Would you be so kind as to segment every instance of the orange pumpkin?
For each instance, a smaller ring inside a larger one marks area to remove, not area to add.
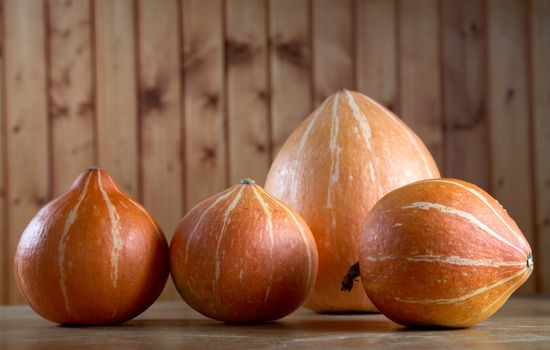
[[[366,96],[353,91],[341,90],[329,97],[308,117],[298,127],[283,145],[268,174],[265,189],[299,212],[309,225],[316,240],[319,253],[319,274],[315,287],[305,306],[319,312],[376,311],[363,290],[357,287],[348,295],[340,291],[340,280],[352,263],[358,260],[360,225],[376,201],[391,190],[421,179],[439,177],[439,172],[431,156],[422,142],[401,120],[388,110]]]
[[[363,284],[370,299],[379,310],[392,320],[405,326],[432,325],[451,327],[467,327],[488,318],[502,306],[513,292],[530,276],[533,266],[531,248],[518,227],[498,202],[477,186],[456,179],[438,179],[418,182],[398,189],[383,197],[370,212],[362,228],[360,267]]]
[[[35,216],[22,234],[15,256],[15,276],[20,291],[32,308],[43,317],[56,323],[97,325],[122,322],[137,316],[152,304],[162,291],[168,276],[168,245],[160,228],[144,208],[121,191],[105,171],[91,167],[78,177],[68,192],[48,204]]]
[[[292,312],[302,304],[312,288],[317,274],[318,260],[314,239],[307,225],[298,214],[248,179],[243,179],[241,183],[200,203],[187,214],[175,231],[170,248],[171,275],[182,298],[193,308],[207,317],[228,322],[253,322],[275,320]]]

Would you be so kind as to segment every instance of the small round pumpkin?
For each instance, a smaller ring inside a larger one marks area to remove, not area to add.
[[[22,234],[15,256],[15,277],[20,291],[32,308],[44,318],[57,323],[91,325],[119,323],[135,317],[151,305],[161,293],[168,276],[168,244],[159,226],[145,209],[121,191],[106,172],[97,168],[90,168],[79,176],[67,193],[52,201],[39,211]]]
[[[275,320],[287,315],[299,307],[310,293],[317,274],[318,260],[314,239],[307,225],[298,214],[248,179],[243,179],[241,183],[200,203],[185,216],[175,232],[170,245],[170,255],[171,275],[181,296],[192,308],[206,316],[217,320],[237,323]]]
[[[422,181],[405,186],[390,193],[381,199],[370,212],[363,225],[360,258],[360,267],[363,284],[370,299],[381,312],[393,321],[406,326],[425,326],[468,327],[489,317],[503,305],[512,293],[528,279],[533,269],[531,248],[516,224],[498,202],[477,186],[455,179],[435,179]]]
[[[439,172],[432,157],[422,142],[407,125],[390,111],[365,95],[354,91],[342,90],[330,96],[309,116],[296,129],[285,142],[269,171],[265,187],[267,191],[283,201],[300,213],[313,232],[319,253],[319,275],[312,293],[305,306],[317,312],[343,312],[376,311],[362,288],[355,288],[348,296],[339,290],[341,277],[352,263],[358,260],[361,224],[378,199],[390,191],[409,183],[424,179],[439,177]]]

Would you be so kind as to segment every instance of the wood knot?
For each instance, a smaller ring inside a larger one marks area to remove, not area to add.
[[[161,90],[157,87],[152,87],[146,88],[142,91],[140,98],[140,104],[143,114],[146,114],[152,111],[157,110],[161,110],[164,108],[163,95]]]
[[[255,148],[258,153],[265,153],[266,151],[266,146],[262,143],[259,142],[255,144]]]
[[[507,102],[511,102],[515,96],[515,90],[512,88],[508,88],[506,91],[506,100]]]
[[[69,117],[69,107],[65,105],[60,105],[54,102],[51,102],[49,110],[50,114],[50,118],[65,118]]]
[[[454,130],[469,130],[474,129],[481,124],[485,119],[485,108],[484,104],[480,104],[470,120],[460,121],[453,121],[450,127]]]
[[[258,96],[260,100],[264,101],[268,101],[270,99],[270,95],[271,95],[269,91],[264,90],[260,90],[259,92],[258,90]]]
[[[308,66],[308,60],[306,59],[305,48],[305,44],[299,40],[296,39],[288,41],[275,43],[275,51],[278,56],[282,59],[292,63],[297,66],[303,68]]]
[[[469,29],[471,34],[474,36],[478,35],[480,29],[479,28],[479,23],[475,22],[472,22],[470,25]]]
[[[202,149],[202,152],[203,156],[201,157],[202,161],[208,161],[216,158],[217,152],[215,147],[208,146],[204,146]]]
[[[218,105],[219,104],[220,98],[218,94],[212,93],[214,94],[206,94],[205,99],[205,107],[215,109]]]
[[[82,117],[87,117],[90,113],[92,110],[93,105],[91,102],[87,101],[83,102],[81,102],[78,106],[77,111],[78,115]]]
[[[225,56],[227,63],[240,63],[245,62],[251,59],[252,55],[252,46],[248,43],[229,39],[226,41]]]

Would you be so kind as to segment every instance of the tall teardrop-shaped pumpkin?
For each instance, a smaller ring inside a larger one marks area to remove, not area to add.
[[[418,180],[439,177],[439,172],[433,159],[420,139],[394,114],[373,100],[357,92],[342,90],[332,95],[297,127],[285,143],[276,158],[267,176],[266,190],[282,200],[299,212],[309,225],[316,240],[319,253],[319,272],[316,285],[305,306],[319,312],[376,311],[362,288],[354,288],[351,295],[340,291],[340,282],[350,265],[358,260],[360,228],[369,211],[382,196],[394,189]]]
[[[69,191],[46,205],[32,220],[22,234],[15,256],[15,276],[19,289],[32,308],[43,317],[54,322],[69,324],[84,324],[91,325],[119,323],[135,317],[152,304],[162,291],[168,276],[168,244],[159,226],[144,208],[121,191],[105,171],[91,167],[78,177]]]

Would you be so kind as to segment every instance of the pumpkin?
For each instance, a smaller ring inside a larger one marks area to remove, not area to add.
[[[341,312],[376,311],[363,290],[356,287],[349,296],[339,290],[340,280],[352,263],[358,260],[361,224],[378,199],[390,191],[409,183],[428,178],[439,177],[439,172],[431,156],[422,142],[404,123],[391,112],[368,97],[357,92],[341,90],[329,97],[308,117],[298,127],[285,142],[268,173],[265,187],[267,191],[283,201],[300,213],[311,229],[316,240],[319,254],[319,273],[315,287],[305,306],[318,312]]]
[[[498,202],[477,186],[457,179],[435,179],[417,182],[393,191],[380,200],[371,211],[363,224],[359,266],[364,287],[370,299],[381,312],[393,321],[406,326],[468,327],[489,317],[503,305],[512,293],[528,279],[533,269],[533,260],[530,246],[516,224]]]
[[[258,322],[278,319],[297,309],[305,300],[312,288],[317,274],[318,260],[314,239],[306,223],[298,214],[248,179],[243,179],[241,183],[200,203],[185,215],[175,232],[170,245],[170,261],[172,278],[183,299],[193,308],[207,317],[226,322]]]
[[[41,209],[22,233],[15,257],[15,276],[20,292],[35,311],[48,320],[59,323],[92,325],[119,323],[135,317],[151,305],[162,291],[168,276],[168,244],[159,226],[144,208],[121,191],[106,172],[97,168],[90,168],[82,173],[67,192]]]

